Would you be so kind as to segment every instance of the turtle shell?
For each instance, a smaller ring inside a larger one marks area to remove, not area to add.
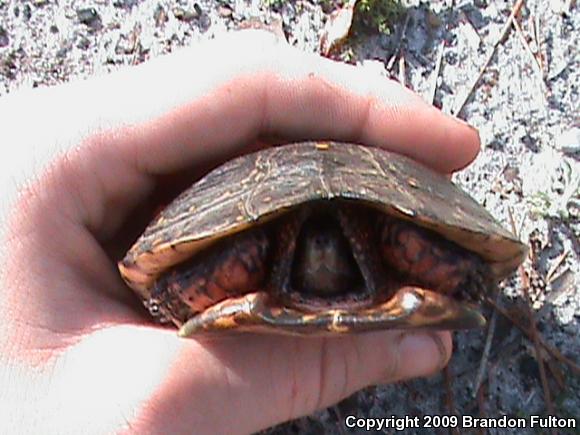
[[[477,274],[491,284],[504,278],[523,261],[528,249],[497,222],[481,205],[443,176],[407,157],[377,148],[334,142],[303,142],[263,150],[231,160],[209,173],[180,195],[156,217],[118,265],[122,276],[154,313],[161,309],[162,319],[171,320],[179,326],[181,335],[188,336],[197,332],[230,329],[306,334],[323,334],[400,327],[430,327],[448,329],[480,327],[486,321],[471,304],[457,301],[440,291],[406,285],[388,299],[377,299],[365,308],[356,305],[356,297],[347,294],[347,304],[339,308],[335,305],[320,309],[315,298],[298,296],[299,303],[280,300],[276,292],[286,285],[275,281],[256,293],[223,295],[227,299],[206,308],[184,305],[181,281],[174,267],[190,267],[186,261],[219,241],[222,248],[229,237],[239,243],[238,233],[256,226],[259,233],[263,224],[286,213],[308,209],[307,203],[316,203],[318,207],[338,209],[344,225],[351,226],[345,214],[344,203],[374,208],[385,218],[411,222],[413,228],[422,227],[439,239],[454,242],[466,258],[478,258],[470,263],[478,270]],[[289,252],[272,263],[272,277],[280,277],[280,266],[293,258]],[[242,253],[231,246],[224,251],[228,261],[242,260]],[[194,305],[204,299],[190,294],[187,299]],[[246,249],[259,249],[255,238]],[[372,239],[352,246],[372,246]],[[374,295],[374,284],[366,288]],[[365,280],[371,276],[367,269]]]
[[[462,247],[478,255],[487,262],[496,280],[502,280],[523,261],[528,249],[496,221],[490,213],[467,194],[442,175],[407,157],[383,149],[339,142],[304,142],[269,148],[231,160],[209,173],[180,195],[155,218],[118,265],[123,278],[142,298],[147,299],[155,282],[165,271],[218,240],[273,218],[301,204],[318,200],[346,199],[359,201],[390,215],[432,230]]]

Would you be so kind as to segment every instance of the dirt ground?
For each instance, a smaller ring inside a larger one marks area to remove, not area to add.
[[[523,288],[529,288],[534,321],[544,340],[578,363],[580,352],[580,161],[580,15],[576,1],[527,1],[503,38],[502,34],[515,2],[476,0],[472,1],[406,2],[404,12],[391,25],[391,32],[366,32],[350,38],[334,56],[384,75],[396,77],[442,110],[459,116],[479,129],[483,148],[473,165],[455,176],[455,181],[471,194],[508,228],[513,224],[534,255],[524,265],[526,280],[517,274],[503,285],[500,304],[522,323],[529,322]],[[34,87],[42,87],[116,70],[121,66],[139,63],[195,41],[210,38],[252,19],[281,23],[288,42],[306,51],[317,51],[324,24],[339,2],[315,0],[289,2],[237,0],[208,1],[120,0],[108,1],[0,0],[0,95]],[[372,417],[442,415],[532,416],[549,413],[533,342],[502,315],[498,315],[482,393],[478,399],[473,397],[473,382],[479,367],[486,335],[484,330],[455,334],[455,353],[446,374],[402,384],[369,388],[331,408],[266,431],[271,434],[365,432],[344,427],[344,416]],[[575,417],[580,427],[580,379],[577,373],[542,349],[552,406],[559,417]],[[479,75],[488,57],[490,63]]]

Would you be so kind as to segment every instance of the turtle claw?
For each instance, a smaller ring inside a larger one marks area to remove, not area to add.
[[[384,329],[421,329],[425,328],[444,330],[472,329],[484,326],[486,322],[481,313],[469,304],[458,302],[438,293],[416,287],[402,287],[394,296],[384,303],[368,308],[351,311],[339,309],[331,309],[324,312],[304,312],[291,308],[278,306],[268,294],[263,292],[250,293],[238,298],[229,299],[213,306],[188,320],[179,330],[179,336],[187,337],[200,332],[214,332],[232,330],[254,332],[268,332],[292,335],[333,335],[351,332],[363,332]]]

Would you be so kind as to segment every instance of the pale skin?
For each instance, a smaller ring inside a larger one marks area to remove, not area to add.
[[[157,197],[176,172],[199,176],[209,166],[259,146],[302,139],[332,139],[378,146],[404,153],[447,175],[467,165],[479,151],[477,131],[445,115],[393,81],[281,45],[272,35],[258,31],[250,31],[194,46],[176,54],[98,79],[0,98],[3,191],[0,283],[0,411],[0,433],[249,433],[333,404],[364,386],[432,375],[445,366],[451,354],[451,333],[387,331],[329,339],[250,335],[211,340],[177,338],[175,330],[154,325],[119,277],[115,264],[142,224],[133,212],[140,203],[154,208]]]

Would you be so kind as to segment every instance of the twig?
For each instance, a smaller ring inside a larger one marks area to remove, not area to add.
[[[537,74],[539,75],[542,88],[543,92],[545,89],[544,78],[542,69],[536,57],[528,43],[526,39],[522,29],[517,19],[514,19],[512,23],[526,51],[529,55],[531,59],[532,63]]]
[[[406,79],[406,70],[404,52],[401,52],[401,55],[399,59],[399,69],[398,67],[399,82],[405,87],[407,86]]]
[[[433,105],[435,100],[436,93],[437,87],[437,83],[440,72],[442,61],[445,46],[445,42],[446,41],[442,40],[440,45],[438,54],[435,65],[435,69],[432,78],[432,82],[430,92],[427,101]]]
[[[544,341],[541,337],[538,337],[540,344],[555,358],[561,362],[567,365],[575,374],[580,375],[580,365],[579,365],[562,354],[560,351]],[[517,320],[512,316],[503,308],[501,306],[497,305],[490,299],[488,299],[487,302],[494,306],[495,309],[502,315],[509,320],[529,338],[531,339],[532,335],[528,327],[524,325],[518,320]]]
[[[545,77],[547,76],[547,72],[544,65],[542,49],[541,40],[539,32],[540,26],[540,20],[539,15],[535,15],[535,16],[532,22],[533,28],[533,32],[535,41],[538,48],[538,54],[537,52],[538,59],[538,63],[542,72],[542,76]]]
[[[485,374],[488,363],[491,346],[494,334],[497,317],[497,312],[494,310],[492,313],[488,328],[486,339],[483,350],[478,372],[473,385],[473,392],[472,390],[473,397],[477,397]],[[500,292],[497,288],[495,302],[498,303],[499,301]]]
[[[480,418],[484,418],[486,417],[485,406],[485,393],[484,388],[485,384],[481,384],[477,391],[477,397],[476,395],[479,412],[479,416]],[[482,428],[480,428],[479,432],[481,435],[485,435],[486,431]]]
[[[458,117],[463,109],[467,101],[470,97],[492,59],[498,47],[505,37],[510,29],[515,17],[519,12],[524,3],[524,0],[516,0],[511,12],[498,38],[494,44],[478,73],[478,74],[468,89],[468,91],[461,101],[457,104],[453,114]]]
[[[393,52],[394,53],[391,57],[386,64],[386,70],[391,72],[395,62],[400,53],[403,42],[406,37],[406,33],[410,19],[410,14],[411,13],[407,12],[401,33],[395,49]]]
[[[546,275],[546,276],[545,280],[547,284],[551,284],[553,281],[553,277],[555,273],[560,266],[566,258],[569,253],[569,249],[566,249],[558,258]]]

